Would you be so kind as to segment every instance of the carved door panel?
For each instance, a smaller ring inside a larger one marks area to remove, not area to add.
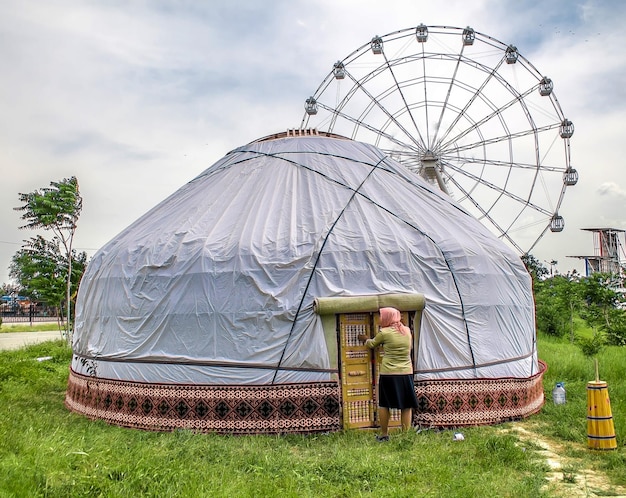
[[[373,338],[379,328],[379,313],[349,313],[337,315],[339,327],[343,417],[343,428],[371,428],[379,426],[377,417],[378,383],[378,377],[384,352],[383,347],[377,347],[373,352],[358,339],[360,334]],[[389,427],[401,427],[401,422],[400,410],[391,409]],[[402,321],[407,324],[413,329],[411,313],[402,312]],[[414,343],[418,338],[414,337]]]
[[[373,392],[372,356],[369,348],[362,343],[357,337],[362,334],[371,337],[371,313],[338,314],[339,320],[342,394],[343,408],[343,428],[366,428],[375,426],[375,408]]]

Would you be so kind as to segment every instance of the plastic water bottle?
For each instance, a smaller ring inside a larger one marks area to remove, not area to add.
[[[566,393],[563,382],[558,382],[552,391],[552,396],[554,404],[558,405],[566,403]]]

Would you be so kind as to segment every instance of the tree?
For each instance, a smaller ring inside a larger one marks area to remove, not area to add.
[[[65,256],[61,253],[58,242],[48,240],[41,236],[31,238],[13,257],[9,269],[10,275],[19,285],[22,293],[28,295],[31,299],[44,302],[62,309],[66,298],[65,291],[68,265]],[[87,263],[87,256],[85,252],[77,253],[73,250],[72,259],[72,301],[76,293],[79,283]]]
[[[50,187],[44,188],[28,193],[19,193],[19,200],[23,205],[14,209],[23,213],[21,218],[27,222],[21,229],[40,229],[52,231],[55,236],[52,243],[56,243],[60,253],[62,247],[66,265],[65,278],[66,326],[66,339],[70,341],[71,299],[73,248],[73,242],[78,220],[82,209],[82,199],[80,195],[78,182],[75,176],[58,182],[51,182]]]
[[[50,305],[61,307],[64,299],[65,289],[65,272],[63,268],[65,262],[60,252],[58,245],[49,241],[41,236],[37,236],[29,241],[18,251],[14,255],[9,267],[9,275],[24,289],[24,293],[29,295],[33,299],[46,302]]]
[[[523,255],[522,254],[521,259],[527,270],[533,279],[533,283],[539,280],[541,280],[549,274],[549,270],[536,258],[532,254],[527,253]]]
[[[556,290],[558,299],[568,318],[569,331],[570,337],[570,342],[574,343],[575,339],[574,330],[574,319],[582,305],[582,299],[580,293],[580,286],[578,280],[570,274],[566,275],[555,275],[553,278],[556,284]]]
[[[19,294],[24,294],[24,293],[17,285],[13,284],[3,283],[0,287],[0,292],[3,296],[8,295],[10,295],[14,293]]]
[[[581,297],[580,284],[574,275],[558,275],[539,281],[535,284],[535,297],[538,328],[549,335],[562,336],[569,332],[571,342],[574,342],[574,319],[583,302]]]
[[[586,306],[581,315],[591,326],[598,327],[606,334],[607,343],[615,345],[626,345],[626,311],[618,308],[620,297],[617,291],[612,288],[612,284],[614,281],[614,275],[603,273],[595,273],[581,281],[582,287],[582,294],[586,302]]]
[[[4,283],[0,287],[0,293],[3,297],[8,295],[11,299],[21,294],[24,294],[20,288],[17,285]],[[0,306],[0,310],[3,312],[8,311],[14,311],[14,306],[19,306],[17,303],[12,301],[6,302],[3,300]],[[2,324],[2,317],[0,314],[0,327]]]

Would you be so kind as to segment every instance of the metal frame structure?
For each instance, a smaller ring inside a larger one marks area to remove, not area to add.
[[[301,129],[313,127],[375,145],[455,199],[466,209],[521,253],[528,253],[547,231],[560,232],[564,227],[564,218],[558,213],[567,187],[577,184],[578,174],[570,163],[570,140],[574,131],[573,123],[565,117],[555,94],[553,81],[538,71],[516,48],[468,28],[420,25],[376,37],[336,63],[314,93],[306,101]]]
[[[626,254],[625,247],[620,240],[620,234],[626,234],[626,230],[614,228],[585,228],[581,230],[592,232],[593,237],[594,251],[594,255],[574,256],[569,256],[574,258],[583,259],[585,263],[586,277],[598,272],[614,274],[621,277],[624,271],[621,261],[626,260]]]

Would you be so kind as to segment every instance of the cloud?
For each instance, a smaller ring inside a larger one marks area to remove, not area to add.
[[[622,198],[626,199],[626,190],[622,188],[617,184],[613,182],[605,182],[600,185],[597,189],[597,193],[601,196],[606,196]]]
[[[548,233],[537,248],[540,260],[559,259],[574,244],[586,244],[577,228],[603,216],[615,216],[602,200],[622,201],[625,191],[616,184],[598,186],[592,178],[618,178],[622,123],[626,121],[626,67],[619,51],[606,48],[626,46],[626,34],[620,24],[626,13],[624,2],[586,0],[574,6],[567,0],[550,2],[485,0],[440,2],[337,0],[260,2],[253,0],[107,2],[6,0],[0,3],[0,55],[4,69],[0,84],[0,172],[0,283],[6,281],[8,262],[28,233],[18,231],[17,192],[28,192],[76,174],[84,197],[84,208],[77,234],[77,244],[93,253],[143,213],[233,149],[259,137],[300,125],[304,103],[338,61],[374,37],[420,24],[471,27],[518,48],[524,57],[553,79],[559,104],[577,127],[571,142],[572,163],[582,178],[572,192],[568,191],[560,212],[566,219],[566,230],[558,236]]]

